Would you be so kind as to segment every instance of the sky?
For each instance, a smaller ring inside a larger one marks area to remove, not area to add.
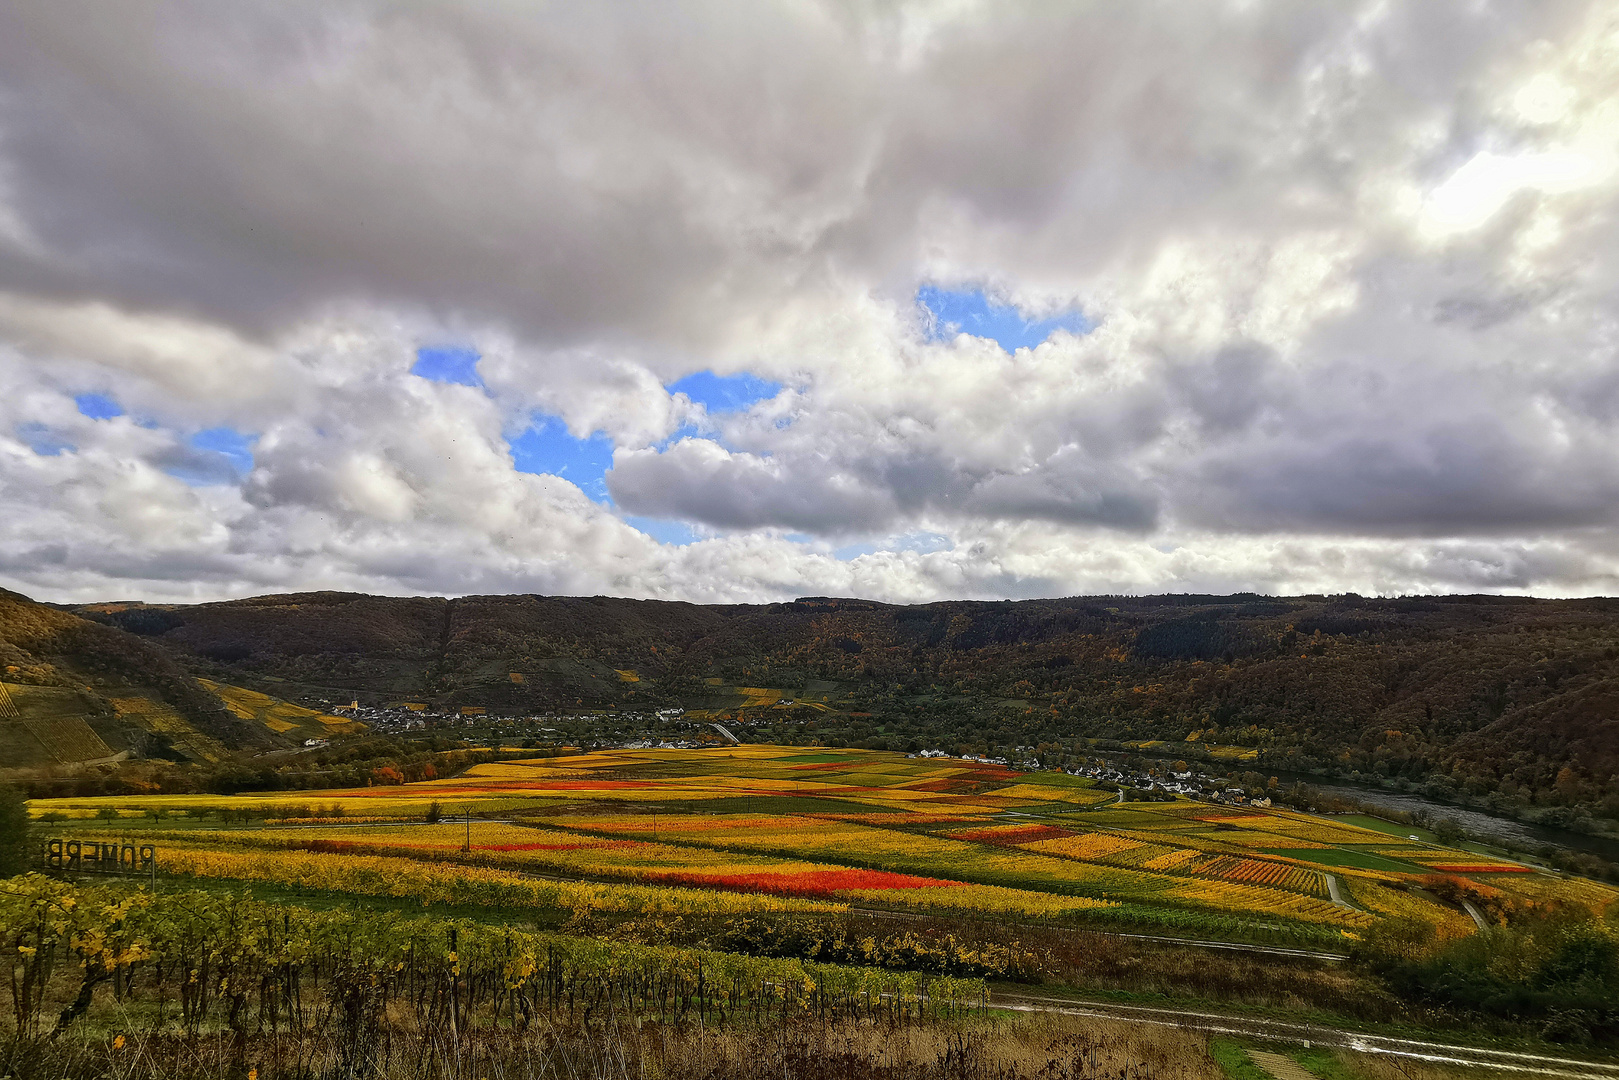
[[[1619,585],[1619,8],[1596,0],[1450,0],[776,3],[214,2],[0,5],[0,585],[48,601],[194,601],[321,588],[404,595],[530,592],[736,603],[835,594],[893,601],[1169,592],[1614,594]]]

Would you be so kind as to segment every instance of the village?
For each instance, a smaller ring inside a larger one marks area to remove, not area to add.
[[[738,714],[721,723],[676,706],[652,710],[595,710],[510,717],[489,716],[483,708],[432,709],[418,703],[377,706],[353,701],[338,705],[327,704],[334,712],[360,721],[379,734],[402,734],[430,729],[451,729],[470,741],[499,746],[540,749],[562,747],[596,750],[689,749],[735,745],[746,741],[749,730],[763,723]],[[944,749],[929,748],[906,753],[909,759],[951,759],[1001,766],[1027,772],[1059,771],[1117,789],[1125,801],[1169,801],[1180,796],[1226,805],[1269,808],[1273,798],[1253,782],[1245,786],[1233,782],[1235,776],[1217,776],[1197,771],[1178,761],[1172,765],[1096,757],[1057,766],[1041,763],[1035,746],[1016,746],[1005,756],[965,755],[958,758]]]

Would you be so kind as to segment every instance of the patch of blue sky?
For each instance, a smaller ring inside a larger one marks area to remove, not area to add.
[[[694,424],[683,424],[668,436],[654,444],[655,448],[661,452],[666,450],[671,446],[686,438],[705,438],[705,433]],[[709,441],[716,441],[723,445],[723,441],[715,439]]]
[[[249,435],[228,427],[218,427],[197,432],[188,441],[195,450],[219,454],[227,460],[237,474],[243,476],[252,471],[254,464],[253,448],[258,436]]]
[[[911,551],[924,554],[954,549],[954,541],[942,534],[927,532],[919,532],[896,537],[891,546],[894,550]]]
[[[417,359],[410,373],[430,380],[447,383],[479,387],[484,385],[476,367],[482,356],[474,349],[458,346],[425,346],[417,349]]]
[[[877,553],[880,549],[876,544],[868,542],[848,545],[833,550],[833,557],[840,561],[849,562],[859,557]]]
[[[677,546],[685,546],[701,539],[689,524],[681,521],[625,515],[624,520],[634,528],[661,543]]]
[[[1029,320],[1016,306],[994,302],[980,290],[948,290],[925,284],[917,290],[916,301],[930,313],[929,339],[935,341],[949,340],[960,333],[993,340],[1009,354],[1019,348],[1039,346],[1059,329],[1081,334],[1092,327],[1080,311],[1071,311],[1040,319]]]
[[[43,424],[36,422],[24,422],[16,428],[17,437],[38,456],[57,456],[64,452],[77,452],[77,446]]]
[[[508,443],[516,469],[521,472],[556,475],[572,482],[594,501],[604,504],[610,502],[604,476],[612,464],[613,442],[603,434],[595,433],[584,440],[573,436],[559,417],[540,414],[535,416],[530,427]]]
[[[237,484],[254,468],[253,448],[258,436],[246,434],[228,427],[219,427],[198,431],[186,439],[187,452],[165,454],[166,462],[160,461],[164,471],[192,487]]]
[[[743,411],[758,402],[776,396],[782,388],[780,384],[746,373],[729,376],[720,376],[705,370],[687,376],[667,386],[669,393],[684,393],[691,401],[704,405],[708,413],[714,414]]]
[[[836,559],[847,562],[862,556],[885,552],[900,552],[905,551],[925,554],[952,549],[955,543],[945,535],[928,532],[919,532],[890,538],[880,543],[866,542],[847,545],[833,550],[833,554]]]
[[[105,394],[87,393],[75,396],[75,402],[79,412],[90,419],[97,420],[109,419],[124,415],[125,411],[115,400]]]

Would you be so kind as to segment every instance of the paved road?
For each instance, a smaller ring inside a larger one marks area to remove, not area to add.
[[[1361,1053],[1465,1067],[1579,1080],[1619,1080],[1619,1064],[1429,1041],[1366,1034],[1318,1025],[1170,1008],[1083,1002],[994,992],[989,998],[991,1006],[1018,1011],[1082,1016],[1298,1044],[1345,1048]]]

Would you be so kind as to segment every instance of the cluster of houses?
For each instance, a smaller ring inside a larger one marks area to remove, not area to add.
[[[1264,808],[1271,806],[1271,800],[1265,796],[1253,797],[1242,787],[1230,786],[1225,779],[1190,771],[1171,771],[1161,776],[1102,762],[1096,764],[1072,767],[1065,770],[1072,775],[1089,777],[1099,781],[1150,793],[1185,796],[1228,805],[1238,805]]]
[[[357,720],[382,733],[399,733],[424,729],[429,726],[478,725],[494,721],[504,726],[513,726],[552,734],[559,729],[541,724],[576,724],[599,725],[603,718],[600,713],[552,714],[490,718],[486,708],[473,706],[434,708],[421,702],[403,702],[385,706],[369,705],[354,701],[347,704],[322,703],[334,714]],[[641,729],[678,722],[684,713],[682,708],[664,708],[651,713],[621,709],[611,715],[618,729]]]
[[[1227,785],[1228,781],[1189,770],[1158,775],[1103,761],[1090,764],[1069,766],[1061,770],[1070,775],[1089,778],[1103,784],[1109,784],[1153,795],[1172,797],[1178,795],[1224,804],[1265,808],[1271,806],[1271,799],[1265,796],[1253,797],[1246,789]],[[982,755],[965,755],[956,760],[1009,767],[1027,771],[1038,771],[1043,768],[1034,758],[1034,747],[1018,747],[1010,757],[990,757]],[[930,749],[906,755],[911,758],[938,759],[953,757],[945,751]]]
[[[386,706],[366,705],[357,701],[339,705],[323,702],[331,712],[363,722],[378,734],[399,734],[426,729],[497,728],[504,739],[541,737],[580,740],[596,748],[645,749],[649,748],[688,749],[739,743],[738,737],[723,725],[687,716],[684,708],[672,707],[646,711],[617,709],[609,714],[588,712],[491,718],[482,707],[433,708],[422,702],[404,702]]]

